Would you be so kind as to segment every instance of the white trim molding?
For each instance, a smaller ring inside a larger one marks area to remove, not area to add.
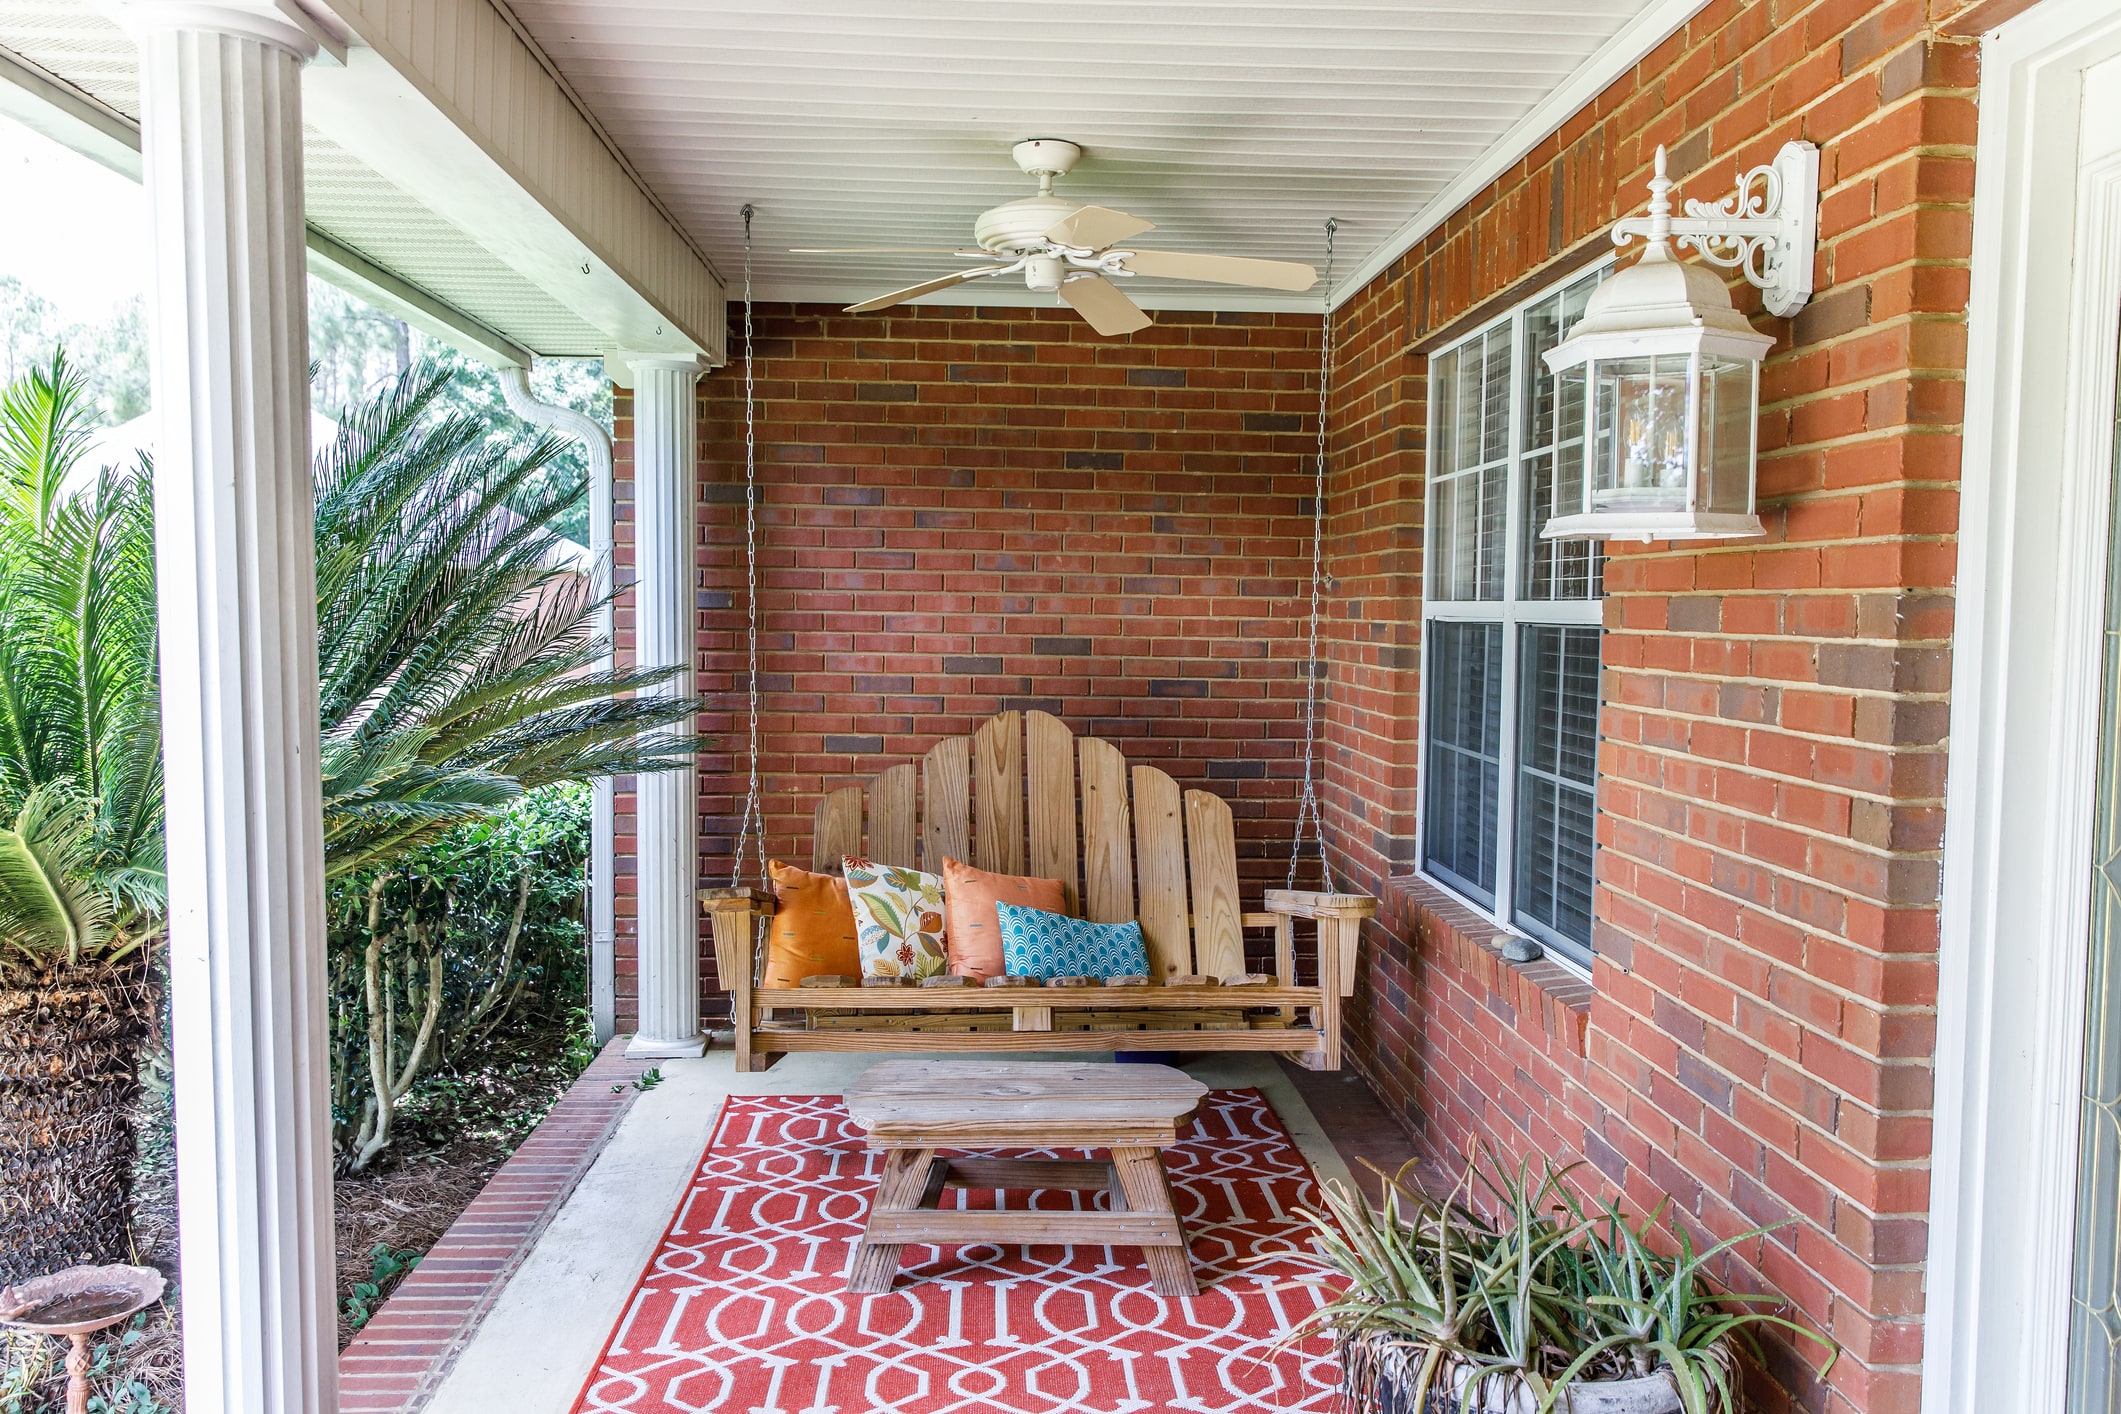
[[[316,129],[605,336],[607,353],[627,349],[703,355],[710,366],[722,362],[726,340],[726,292],[710,265],[612,149],[523,33],[489,0],[309,0],[351,39],[344,66],[312,72],[303,93],[309,120]]]
[[[2086,71],[2121,54],[2121,12],[2108,0],[2047,0],[1984,39],[1972,278],[1941,922],[1934,1157],[1922,1408],[1928,1414],[2064,1407],[2090,896],[2092,797],[2097,760],[2112,458],[2116,326],[2121,317],[2121,155],[2080,150]]]

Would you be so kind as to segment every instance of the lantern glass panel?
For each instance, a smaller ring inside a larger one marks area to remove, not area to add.
[[[1683,512],[1689,508],[1689,354],[1664,354],[1593,361],[1590,374],[1594,390],[1597,437],[1592,470],[1592,507],[1597,512]]]
[[[1703,510],[1743,515],[1751,513],[1758,363],[1710,355],[1702,359],[1701,437],[1703,485],[1699,504]]]

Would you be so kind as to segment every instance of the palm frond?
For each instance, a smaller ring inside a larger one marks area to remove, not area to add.
[[[497,444],[474,419],[437,415],[446,375],[422,367],[353,414],[317,468],[318,611],[327,871],[333,877],[421,843],[536,786],[612,774],[669,769],[687,764],[706,743],[685,730],[701,709],[697,699],[668,697],[669,670],[615,673],[599,666],[611,649],[595,628],[600,599],[586,577],[568,568],[550,524],[586,494],[580,482],[544,476],[560,445],[552,439]]]
[[[64,958],[70,965],[98,949],[107,937],[115,912],[112,897],[90,877],[93,860],[93,816],[90,801],[65,785],[46,785],[30,791],[8,827],[0,829],[0,939],[28,958]]]
[[[35,367],[0,394],[0,498],[9,519],[39,531],[60,499],[66,475],[85,450],[96,422],[85,379],[68,365],[63,349],[55,349],[48,364]]]

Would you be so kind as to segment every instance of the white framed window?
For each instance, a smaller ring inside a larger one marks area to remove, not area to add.
[[[1580,966],[1590,963],[1598,717],[1602,558],[1590,541],[1541,542],[1539,532],[1551,516],[1580,509],[1584,455],[1581,383],[1555,379],[1541,359],[1577,320],[1606,270],[1600,267],[1553,286],[1431,358],[1418,856],[1423,873]]]

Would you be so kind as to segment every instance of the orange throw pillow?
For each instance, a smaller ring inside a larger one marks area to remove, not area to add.
[[[1013,876],[980,870],[947,857],[943,862],[946,946],[951,973],[981,980],[1006,972],[996,910],[999,901],[1054,913],[1068,913],[1066,890],[1061,880]]]
[[[861,976],[856,928],[846,883],[837,876],[812,872],[773,859],[768,866],[778,901],[769,932],[768,962],[763,985],[767,987],[796,987],[806,977],[821,975]]]

